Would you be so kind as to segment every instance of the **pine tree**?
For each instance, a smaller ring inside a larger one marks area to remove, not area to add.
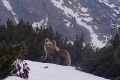
[[[113,40],[112,41],[112,45],[114,48],[114,56],[117,63],[120,64],[120,28],[118,28],[118,31],[115,36]]]
[[[114,53],[114,57],[118,65],[119,63],[120,65],[120,48],[117,48]]]
[[[73,49],[74,52],[70,55],[72,56],[72,60],[73,62],[72,63],[77,66],[81,65],[79,64],[83,62],[82,52],[83,48],[84,39],[84,35],[82,34],[80,38],[77,34],[76,37],[76,38],[73,45],[74,51]]]
[[[15,45],[10,45],[8,46],[3,40],[0,44],[0,79],[3,79],[12,74],[14,73],[10,73],[15,69],[15,64],[14,66],[15,62],[21,53],[22,51],[23,43]],[[25,73],[23,74],[29,74],[27,73],[23,72]]]
[[[6,25],[1,25],[0,28],[0,42],[4,40],[6,40],[6,36],[8,36],[6,34],[7,30],[5,26]]]
[[[15,46],[11,45],[8,47],[4,41],[0,43],[0,79],[2,79],[8,76],[9,74],[10,76],[10,73],[13,69],[12,63],[13,65],[13,63],[16,59],[18,55],[19,55],[21,51],[20,46],[13,47]]]
[[[8,43],[11,44],[15,41],[13,40],[14,38],[14,34],[13,36],[14,32],[14,28],[15,26],[12,21],[8,19],[7,22],[7,28],[6,26],[7,30],[6,34],[7,38],[6,36],[6,41],[5,41],[8,45]]]
[[[111,40],[111,43],[114,49],[118,48],[119,46],[119,33],[116,33],[115,37],[113,37],[115,38]]]
[[[96,60],[96,55],[95,51],[91,46],[90,44],[86,44],[84,48],[83,49],[82,55],[83,59],[83,64],[82,62],[81,68],[83,68],[83,71],[88,72],[90,73],[91,69],[91,68],[94,64]]]
[[[119,26],[118,31],[119,39],[118,37],[119,40],[119,48],[120,46],[120,27]]]

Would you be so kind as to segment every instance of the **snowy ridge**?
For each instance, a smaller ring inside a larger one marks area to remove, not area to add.
[[[74,67],[68,66],[63,66],[52,64],[45,63],[35,62],[30,61],[26,60],[26,63],[27,61],[29,68],[30,66],[30,72],[28,80],[107,80],[109,79],[105,79],[101,77],[96,76],[86,73],[76,70],[75,69]],[[6,80],[23,80],[23,79],[13,76],[11,76],[5,79]]]
[[[112,9],[116,7],[114,4],[109,3],[109,1],[107,0],[99,0],[99,2],[103,3],[110,7]],[[114,10],[118,15],[120,13],[120,9],[119,7],[119,11],[118,11],[114,9]]]
[[[43,19],[39,22],[34,22],[32,25],[33,28],[37,28],[36,27],[40,28],[40,26],[45,26],[46,28],[48,21],[48,17],[44,18],[46,19]]]
[[[117,14],[120,14],[120,7],[119,7],[114,4],[110,3],[109,0],[99,0],[100,3],[103,3],[112,9],[115,13],[113,13],[113,16],[109,16],[113,19],[116,20]],[[112,35],[107,35],[105,36],[106,35],[102,36],[105,38],[104,42],[106,43],[110,40],[108,39],[112,39]],[[113,24],[111,21],[111,27],[114,28],[118,28],[118,24]],[[119,10],[114,9],[117,7],[118,7]],[[114,26],[117,25],[116,27]],[[120,0],[118,0],[118,1],[119,1]],[[118,19],[119,19],[119,18],[118,17]]]
[[[8,10],[13,14],[15,22],[18,24],[18,17],[17,17],[15,12],[13,10],[9,2],[9,0],[2,0],[2,1],[4,5],[7,9]]]
[[[88,9],[83,7],[82,8],[79,2],[79,7],[83,13],[82,15],[77,9],[77,12],[75,12],[71,9],[65,6],[63,6],[63,2],[64,4],[63,0],[58,0],[60,1],[56,0],[51,0],[51,1],[53,4],[54,5],[58,8],[59,8],[64,11],[64,14],[71,18],[74,17],[75,17],[76,20],[79,25],[81,25],[87,29],[88,29],[90,34],[92,38],[90,43],[92,43],[94,47],[95,46],[100,47],[100,48],[106,45],[107,44],[103,42],[105,41],[102,41],[98,40],[98,35],[96,34],[95,33],[92,28],[93,27],[89,25],[85,22],[91,22],[93,18],[91,18],[89,14],[85,13],[86,11],[87,13]],[[68,26],[70,23],[65,24]],[[82,16],[84,17],[81,17]]]

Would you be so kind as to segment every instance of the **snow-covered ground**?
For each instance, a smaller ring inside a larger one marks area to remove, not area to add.
[[[28,80],[107,80],[109,79],[105,79],[101,77],[96,76],[86,73],[76,70],[75,69],[74,67],[68,66],[62,66],[54,64],[42,63],[38,62],[34,62],[26,60],[26,63],[27,61],[29,68],[30,66],[30,72]],[[5,79],[6,80],[25,80],[14,76],[11,76]]]

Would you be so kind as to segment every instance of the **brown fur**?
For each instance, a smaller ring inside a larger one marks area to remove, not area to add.
[[[57,58],[53,58],[52,54],[56,46],[55,47],[55,42],[53,40],[52,42],[47,38],[46,37],[44,47],[45,55],[45,59],[40,62],[48,63],[52,63],[54,62],[52,61],[57,60]],[[58,64],[60,63],[55,62],[54,63]],[[55,60],[53,60],[53,59],[54,59]],[[58,60],[59,60],[59,59],[58,58]]]
[[[56,41],[53,40],[52,42],[47,38],[46,37],[44,46],[45,54],[46,52],[45,59],[41,62],[52,63],[53,63],[61,65],[69,66],[71,62],[71,59],[69,54],[67,50],[61,49],[59,49],[56,45]]]
[[[67,50],[63,49],[58,50],[60,51],[54,50],[53,56],[54,55],[56,58],[57,56],[60,60],[60,65],[62,65],[69,66],[71,63],[71,59],[69,54]]]

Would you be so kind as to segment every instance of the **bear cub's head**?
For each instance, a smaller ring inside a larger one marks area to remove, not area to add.
[[[54,51],[55,48],[56,50],[56,41],[54,40],[51,42],[47,37],[45,40],[44,48],[45,52],[48,52],[46,53]]]

